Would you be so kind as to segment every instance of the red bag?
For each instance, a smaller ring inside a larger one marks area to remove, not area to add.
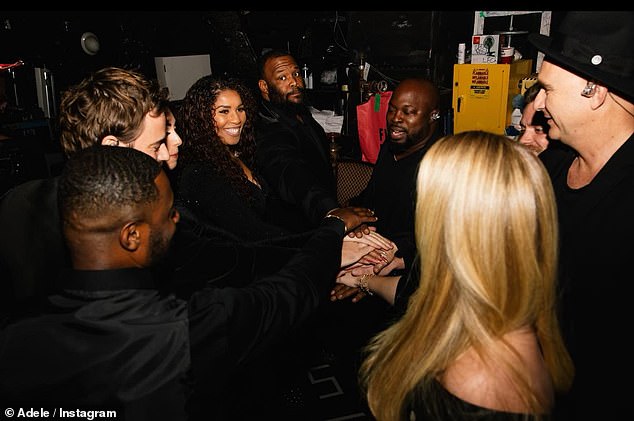
[[[374,94],[368,101],[357,106],[357,125],[361,152],[362,154],[362,161],[375,164],[378,157],[380,147],[387,138],[386,117],[389,101],[393,91],[387,91]]]

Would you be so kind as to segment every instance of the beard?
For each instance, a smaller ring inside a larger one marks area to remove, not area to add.
[[[269,84],[270,88],[269,93],[269,98],[270,102],[279,106],[286,111],[292,114],[300,114],[306,111],[306,107],[304,103],[304,98],[303,89],[298,89],[301,94],[299,102],[292,102],[287,99],[288,94],[281,93],[273,84]]]
[[[390,137],[388,140],[388,147],[390,151],[394,154],[398,154],[408,150],[417,144],[423,139],[421,136],[417,136],[413,137],[414,136],[407,135],[404,142],[399,142],[393,141]]]
[[[163,236],[159,231],[153,230],[150,233],[150,239],[149,258],[148,258],[150,267],[153,266],[162,260],[168,253],[170,249],[171,240],[171,236]]]
[[[411,147],[415,144],[415,142],[411,142],[409,136],[404,143],[399,143],[395,142],[390,139],[388,142],[388,149],[389,149],[391,153],[396,154],[402,153]]]
[[[399,142],[393,141],[391,137],[388,137],[388,149],[394,154],[399,154],[408,150],[421,143],[427,138],[429,134],[429,130],[424,130],[424,129],[416,132],[407,134],[404,142]],[[390,132],[388,129],[388,133]]]

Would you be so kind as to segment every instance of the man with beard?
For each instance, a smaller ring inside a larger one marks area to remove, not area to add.
[[[286,228],[293,232],[302,232],[315,228],[326,214],[339,206],[336,197],[336,184],[329,156],[328,141],[324,130],[312,116],[304,103],[304,95],[305,83],[295,59],[287,52],[273,50],[261,56],[259,67],[260,77],[258,84],[262,99],[256,131],[257,150],[256,159],[258,170],[267,181],[271,189],[267,202],[267,218],[272,223]]]
[[[258,171],[266,180],[270,188],[267,200],[267,220],[274,224],[284,227],[293,232],[304,232],[315,228],[326,215],[339,208],[336,193],[336,184],[330,160],[329,143],[324,130],[312,116],[304,103],[305,82],[295,58],[287,52],[274,50],[266,53],[260,58],[258,86],[261,94],[259,118],[256,124],[256,163]],[[281,392],[282,396],[293,395],[293,391],[306,382],[306,370],[317,362],[315,358],[331,355],[335,347],[348,348],[348,342],[342,342],[330,333],[339,319],[339,311],[347,308],[351,303],[336,304],[325,302],[310,323],[295,335],[292,340],[275,350],[268,364],[276,366],[276,377],[287,379],[283,383],[292,385]],[[366,226],[364,234],[370,234]],[[302,418],[296,414],[295,418]]]
[[[355,269],[355,273],[360,274],[364,272],[371,273],[380,269],[381,274],[400,273],[409,268],[415,257],[416,251],[414,232],[415,181],[418,165],[429,147],[440,137],[439,121],[440,115],[439,103],[440,95],[438,89],[431,81],[421,78],[409,78],[401,81],[392,94],[386,116],[388,139],[381,147],[372,175],[365,190],[357,197],[349,201],[352,205],[366,207],[374,210],[379,219],[375,224],[377,231],[394,242],[398,249],[394,257],[388,256],[389,263],[382,262],[376,265]],[[337,286],[337,290],[347,297],[353,292],[344,287]],[[360,299],[364,292],[357,292],[354,301]],[[399,282],[399,289],[405,286],[405,282]],[[390,255],[390,251],[381,253]]]
[[[356,379],[363,349],[370,339],[400,314],[404,313],[409,296],[416,290],[419,277],[417,275],[418,265],[414,264],[416,252],[414,229],[416,174],[420,162],[427,150],[440,136],[439,124],[440,112],[439,104],[440,96],[438,89],[431,81],[421,78],[408,78],[401,81],[391,96],[386,116],[388,139],[382,145],[368,185],[360,195],[350,201],[351,205],[372,208],[379,219],[374,225],[379,233],[393,241],[397,247],[391,250],[373,252],[365,264],[349,270],[356,275],[377,273],[381,275],[400,276],[396,288],[394,305],[390,305],[377,295],[365,298],[366,293],[359,289],[339,284],[331,291],[331,301],[340,301],[352,296],[353,307],[347,306],[335,307],[337,312],[331,316],[329,332],[333,342],[340,344],[341,357],[350,367],[348,374],[351,379]],[[360,226],[357,231],[366,228]]]
[[[361,216],[351,209],[337,210],[334,218],[326,218],[303,247],[275,274],[263,277],[242,288],[217,288],[211,283],[193,293],[188,301],[158,291],[150,267],[166,255],[181,217],[173,205],[173,195],[167,175],[153,158],[135,149],[97,145],[80,150],[69,158],[59,179],[58,197],[63,233],[73,267],[64,271],[60,280],[60,291],[50,296],[39,312],[19,317],[0,330],[0,398],[9,407],[52,407],[116,410],[118,419],[135,420],[167,420],[228,419],[228,411],[237,412],[241,409],[229,407],[234,399],[230,385],[236,371],[299,325],[313,312],[332,284],[340,265],[354,262],[360,253],[341,253],[341,242],[346,228],[373,221],[375,217]]]
[[[58,182],[57,190],[62,232],[67,245],[72,268],[64,269],[59,281],[60,291],[49,297],[38,313],[21,317],[6,326],[0,335],[0,394],[5,405],[64,406],[89,410],[117,410],[118,419],[155,419],[172,420],[185,419],[184,410],[185,385],[182,380],[191,363],[188,336],[187,310],[184,301],[162,296],[155,290],[148,266],[165,256],[179,218],[173,207],[173,197],[167,176],[155,159],[135,149],[99,145],[82,149],[68,160]]]

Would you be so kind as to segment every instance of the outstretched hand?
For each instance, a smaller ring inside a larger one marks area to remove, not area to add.
[[[358,241],[346,241],[344,240],[342,245],[341,262],[341,267],[346,267],[354,264],[364,257],[369,253],[374,250],[374,246]]]
[[[349,297],[352,297],[351,301],[354,303],[358,302],[367,295],[357,287],[351,287],[345,284],[337,283],[331,291],[330,301],[344,300]]]
[[[369,209],[361,207],[354,207],[351,206],[343,208],[337,208],[329,212],[328,214],[341,219],[344,223],[348,232],[363,224],[374,222],[378,220],[373,211]]]
[[[369,232],[371,233],[358,238],[355,236],[348,236],[344,237],[344,241],[363,241],[369,244],[375,245],[374,249],[369,250],[368,253],[359,259],[352,265],[345,269],[352,271],[352,274],[357,276],[365,273],[374,274],[385,273],[385,268],[390,268],[390,271],[399,267],[399,263],[403,260],[394,258],[399,248],[393,242],[374,231]],[[389,243],[389,247],[384,245]]]
[[[370,230],[368,234],[364,234],[359,236],[353,235],[348,235],[344,237],[343,242],[359,242],[367,245],[377,249],[386,251],[391,250],[395,248],[395,244],[390,240],[377,233],[375,230]]]
[[[362,224],[349,231],[348,236],[351,238],[358,237],[356,238],[361,238],[362,236],[370,234],[372,231],[376,231],[376,227],[372,226],[368,226],[367,224]]]
[[[390,267],[394,259],[394,255],[398,249],[395,243],[388,239],[377,233],[375,227],[367,229],[367,233],[359,232],[358,236],[351,232],[350,235],[344,237],[342,249],[342,261],[341,266],[343,269],[338,276],[344,276],[347,271],[349,276],[359,276],[363,274],[375,274],[382,273],[386,267]],[[352,296],[352,302],[358,302],[367,295],[354,285],[346,285],[338,281],[331,291],[330,301],[342,300]]]

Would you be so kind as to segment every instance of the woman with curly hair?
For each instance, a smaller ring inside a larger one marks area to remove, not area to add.
[[[250,90],[237,79],[225,79],[206,76],[201,78],[191,86],[181,104],[180,113],[181,132],[184,142],[180,156],[182,168],[178,183],[177,206],[190,211],[203,226],[217,232],[222,229],[239,240],[265,240],[289,234],[283,228],[269,224],[265,221],[266,200],[268,187],[255,168],[255,139],[253,121],[257,113],[257,105]]]

